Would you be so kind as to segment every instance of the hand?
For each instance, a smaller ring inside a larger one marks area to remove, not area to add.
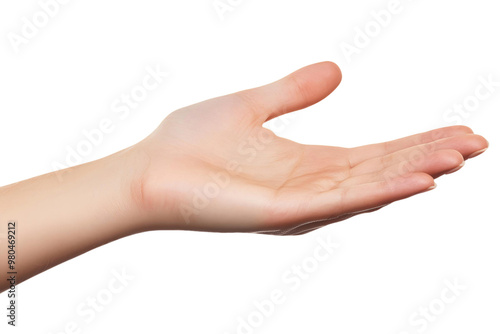
[[[127,235],[154,229],[181,229],[228,232],[252,232],[276,234],[300,234],[363,212],[372,211],[397,200],[431,189],[434,184],[433,178],[460,169],[464,160],[482,153],[488,146],[487,141],[464,126],[448,127],[386,143],[350,148],[303,145],[276,136],[261,124],[285,113],[304,108],[328,96],[339,84],[341,77],[338,67],[333,63],[325,62],[306,67],[272,84],[213,99],[175,111],[146,139],[131,147],[99,160],[29,179],[0,188],[0,222],[22,222],[23,261],[16,262],[16,283],[21,282],[75,256]],[[3,272],[9,272],[8,261],[2,261],[0,268]],[[8,288],[9,282],[5,280],[0,283],[0,293]]]
[[[279,137],[261,125],[265,122],[286,113],[301,109],[316,103],[330,94],[341,82],[341,72],[334,63],[324,62],[305,67],[272,84],[205,101],[176,111],[169,115],[154,133],[131,149],[140,157],[141,171],[135,181],[135,198],[148,229],[181,229],[228,232],[253,232],[277,234],[300,234],[363,212],[373,211],[392,202],[432,189],[436,177],[460,169],[464,160],[480,153],[489,146],[485,138],[473,134],[469,128],[461,126],[447,127],[385,143],[350,148],[304,145]]]

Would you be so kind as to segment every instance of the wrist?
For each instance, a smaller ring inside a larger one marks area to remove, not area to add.
[[[139,149],[135,146],[132,146],[102,159],[92,162],[89,173],[95,177],[96,181],[91,184],[94,189],[89,189],[91,192],[100,193],[102,204],[99,210],[104,210],[103,214],[107,215],[109,212],[111,221],[115,222],[118,230],[127,235],[149,230],[147,222],[147,213],[142,204],[143,200],[143,186],[142,181],[144,176],[144,172],[147,166],[148,160],[144,152]]]

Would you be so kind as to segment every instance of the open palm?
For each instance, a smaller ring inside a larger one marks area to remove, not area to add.
[[[489,144],[483,137],[476,135],[467,127],[457,126],[439,129],[389,142],[353,148],[303,145],[277,136],[261,124],[285,113],[305,108],[328,96],[340,84],[341,74],[335,63],[323,62],[303,68],[272,84],[205,101],[176,111],[170,114],[155,132],[134,147],[143,157],[144,165],[139,178],[138,197],[147,221],[153,228],[249,232],[280,234],[301,234],[360,213],[375,210],[390,203],[430,189],[434,186],[434,178],[459,169],[465,160],[485,150]]]

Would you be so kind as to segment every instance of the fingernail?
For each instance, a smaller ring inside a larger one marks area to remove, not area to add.
[[[465,164],[465,161],[463,162],[458,166],[446,172],[445,174],[450,174],[455,172],[462,168]]]
[[[436,183],[433,183],[435,184],[424,191],[429,191],[435,189],[437,187]]]
[[[486,148],[475,152],[468,156],[470,157],[467,158],[472,158],[477,156],[483,153],[488,149]]]

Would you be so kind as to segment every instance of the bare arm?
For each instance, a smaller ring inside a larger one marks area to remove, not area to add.
[[[281,138],[261,126],[267,121],[286,113],[305,108],[328,96],[340,84],[341,74],[336,64],[325,62],[303,68],[280,80],[268,85],[205,101],[171,113],[153,133],[138,144],[103,159],[58,172],[45,175],[0,188],[0,227],[6,229],[7,221],[16,221],[18,228],[18,246],[22,256],[16,265],[18,283],[64,261],[111,241],[137,232],[159,229],[178,229],[223,232],[251,232],[284,235],[301,234],[360,213],[373,211],[393,202],[432,189],[436,177],[461,169],[465,160],[481,153],[488,147],[487,141],[464,126],[448,127],[388,142],[353,148],[303,145]],[[1,257],[2,275],[8,271],[6,257]],[[8,281],[1,279],[0,291],[5,291]],[[1,250],[7,250],[7,242],[2,239]]]
[[[131,184],[135,167],[130,150],[125,150],[100,160],[55,173],[46,174],[0,188],[0,217],[2,232],[7,232],[8,221],[16,223],[15,247],[16,253],[15,269],[18,283],[47,269],[96,247],[130,234],[140,231],[139,218],[133,204]],[[7,264],[7,246],[2,239],[2,256],[0,269],[3,277],[9,270]],[[4,291],[7,287],[6,279],[1,279],[0,291]]]

